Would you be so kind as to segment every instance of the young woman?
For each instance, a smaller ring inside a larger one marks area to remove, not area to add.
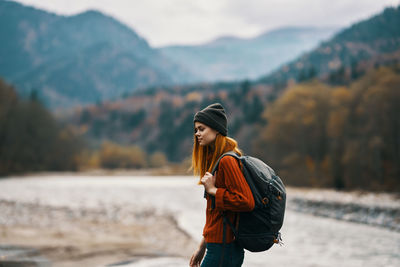
[[[227,156],[223,157],[214,176],[210,172],[218,159],[224,152],[233,151],[240,155],[242,155],[235,140],[227,136],[227,118],[224,109],[220,103],[215,103],[196,113],[194,117],[194,144],[192,158],[192,167],[195,175],[201,176],[199,184],[203,185],[205,189],[207,202],[206,217],[206,222],[203,231],[203,238],[198,248],[191,257],[190,266],[199,266],[203,267],[220,266],[220,261],[223,253],[223,266],[235,267],[242,265],[244,257],[244,250],[234,242],[234,236],[232,231],[228,225],[226,228],[226,243],[223,247],[223,222],[222,211],[231,222],[235,223],[237,219],[237,212],[250,211],[254,208],[255,203],[250,189],[240,169],[238,161],[233,156]]]

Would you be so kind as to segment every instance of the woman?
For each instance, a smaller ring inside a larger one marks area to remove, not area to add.
[[[250,211],[254,208],[254,200],[250,189],[240,169],[238,161],[233,156],[226,156],[221,159],[214,177],[210,172],[218,159],[224,152],[233,151],[240,155],[241,153],[234,139],[227,137],[227,118],[224,109],[221,104],[215,103],[196,113],[194,117],[194,130],[195,134],[192,158],[192,167],[195,175],[201,176],[200,183],[205,187],[207,201],[206,218],[206,222],[203,231],[203,238],[198,248],[191,257],[190,266],[199,266],[203,267],[220,266],[220,262],[223,253],[223,266],[235,267],[242,265],[244,257],[244,250],[234,242],[234,236],[232,231],[228,225],[226,228],[226,244],[223,249],[223,222],[222,211],[231,222],[235,223],[237,219],[237,212]],[[206,249],[207,252],[203,260]]]

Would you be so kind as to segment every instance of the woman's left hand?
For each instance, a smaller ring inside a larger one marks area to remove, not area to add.
[[[201,178],[201,182],[205,188],[206,192],[211,195],[215,196],[217,189],[215,186],[215,182],[216,178],[215,174],[214,177],[211,173],[207,172],[206,172],[204,176]]]

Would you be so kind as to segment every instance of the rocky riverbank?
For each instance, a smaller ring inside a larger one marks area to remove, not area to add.
[[[136,208],[117,206],[105,209],[58,207],[44,205],[36,203],[28,203],[0,200],[0,239],[2,244],[12,244],[16,249],[26,247],[32,249],[36,252],[33,256],[43,258],[51,262],[51,266],[67,267],[78,266],[98,266],[126,261],[131,262],[147,258],[168,257],[186,257],[195,249],[195,243],[187,234],[178,227],[175,219],[169,214],[150,209],[146,210]],[[6,260],[11,261],[16,258],[20,262],[21,256],[15,257],[10,253],[3,253],[0,264]],[[31,266],[45,266],[42,259],[40,264]],[[10,252],[12,247],[7,247]],[[7,251],[4,247],[3,252]]]
[[[290,188],[288,191],[288,199],[287,208],[299,212],[341,220],[377,226],[400,232],[400,194],[361,192],[342,192],[325,189],[300,189]]]

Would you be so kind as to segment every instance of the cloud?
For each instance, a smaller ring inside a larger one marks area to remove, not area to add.
[[[399,0],[354,0],[350,1],[346,0],[304,0],[300,1],[296,0],[270,0],[266,1],[258,0],[249,0],[245,1],[231,1],[225,7],[228,13],[232,16],[240,18],[248,24],[256,26],[260,28],[269,29],[285,25],[303,25],[326,26],[334,26],[338,25],[347,26],[360,20],[365,19],[383,10],[385,6],[398,5],[400,2]]]
[[[278,27],[291,25],[308,26],[346,26],[358,21],[369,17],[382,11],[385,6],[400,4],[400,0],[267,0],[145,0],[35,0],[18,0],[18,2],[24,3],[65,15],[75,14],[90,9],[96,9],[114,17],[132,28],[153,46],[160,46],[170,44],[190,44],[203,43],[222,35],[233,35],[241,37],[250,37]]]

